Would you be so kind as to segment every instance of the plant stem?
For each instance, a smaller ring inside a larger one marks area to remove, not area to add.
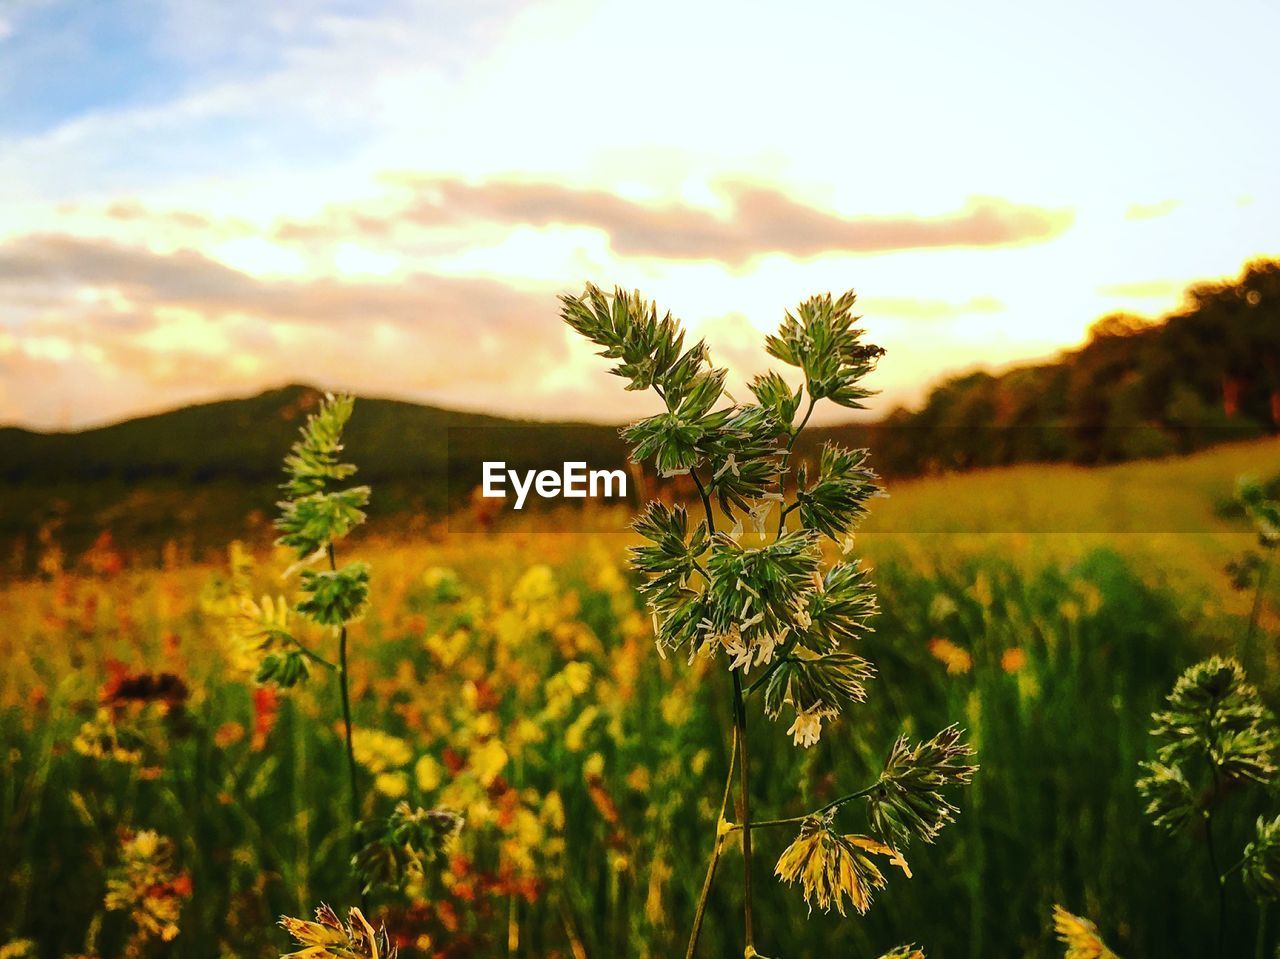
[[[739,819],[743,833],[744,916],[745,941],[745,955],[754,955],[752,876],[751,867],[751,831],[749,777],[747,746],[746,712],[740,672],[733,671],[734,693],[734,709],[739,759],[740,786]]]
[[[796,441],[808,422],[816,404],[816,399],[810,392],[806,383],[806,391],[809,395],[809,402],[804,416],[798,426],[791,430],[789,439],[782,460],[781,467],[784,468],[789,465],[790,457]],[[781,537],[786,516],[798,503],[798,501],[785,509],[780,505],[780,512],[776,537]],[[783,495],[785,503],[785,474],[779,472],[779,492]]]
[[[714,535],[716,531],[714,521],[711,502],[706,488],[695,470],[691,470],[690,473],[697,488],[703,504],[709,531]]]
[[[737,754],[737,726],[733,727],[727,776],[715,828],[715,840],[694,918],[694,922],[686,953],[686,959],[693,959],[699,939],[711,888],[724,842],[724,836],[721,832],[720,826],[724,819],[732,789],[734,771]]]
[[[745,695],[749,697],[753,693],[761,686],[767,682],[774,672],[789,660],[790,644],[776,651],[773,660],[762,674],[746,688]]]
[[[1259,905],[1259,916],[1255,948],[1255,959],[1265,959],[1265,952],[1268,911],[1268,904],[1264,902]]]
[[[879,780],[869,786],[855,792],[839,797],[816,810],[808,814],[780,819],[756,821],[751,823],[751,829],[756,829],[800,823],[811,818],[817,818],[832,810],[857,799],[862,798],[869,794],[879,786]],[[732,824],[729,830],[736,830],[742,828],[741,824]]]
[[[360,852],[360,839],[356,828],[360,817],[360,799],[353,743],[353,728],[349,689],[348,632],[345,623],[339,629],[339,654],[337,667],[344,727],[349,786],[348,796],[351,836],[353,854]],[[329,542],[327,548],[330,570],[337,571],[334,543]],[[366,898],[362,892],[361,899],[363,906]]]
[[[310,660],[324,667],[333,671],[339,671],[339,666],[322,657],[307,647],[295,640],[295,644],[300,652]]]
[[[1222,959],[1225,931],[1226,885],[1225,878],[1221,873],[1219,868],[1213,830],[1213,815],[1211,810],[1206,810],[1205,814],[1206,840],[1210,865],[1215,882],[1218,888],[1218,912],[1217,935],[1215,949],[1215,959]],[[1216,790],[1216,766],[1215,768],[1215,792]]]

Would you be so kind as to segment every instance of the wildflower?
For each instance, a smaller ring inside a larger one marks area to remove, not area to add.
[[[1280,900],[1280,815],[1268,822],[1261,816],[1256,822],[1256,838],[1247,845],[1244,852],[1244,880],[1260,902]]]
[[[121,711],[131,705],[159,704],[166,713],[180,712],[185,704],[189,694],[187,686],[181,678],[171,673],[143,673],[131,674],[119,663],[112,662],[108,665],[109,677],[100,694],[100,702],[103,707]]]
[[[930,640],[928,647],[930,654],[937,660],[945,665],[948,674],[959,675],[970,673],[972,666],[972,658],[969,652],[948,639],[939,637]]]
[[[1099,936],[1096,925],[1087,919],[1075,915],[1067,911],[1060,905],[1055,905],[1053,911],[1054,927],[1059,939],[1067,948],[1064,959],[1117,959],[1116,955],[1106,945]]]
[[[1247,682],[1242,668],[1236,660],[1215,656],[1194,665],[1180,677],[1167,700],[1167,708],[1153,716],[1157,725],[1153,735],[1164,742],[1159,750],[1160,762],[1170,766],[1206,760],[1227,779],[1239,783],[1268,784],[1276,773],[1276,737],[1273,719],[1263,704],[1256,688]]]
[[[554,573],[549,565],[539,564],[529,568],[515,585],[511,595],[514,602],[528,609],[554,602],[558,596]]]
[[[879,958],[881,959],[926,959],[924,951],[913,944],[898,946]]]
[[[503,745],[496,739],[488,739],[472,752],[470,759],[470,764],[473,772],[482,785],[487,788],[495,781],[507,764],[509,757]]]
[[[378,887],[400,889],[423,878],[426,865],[440,859],[461,830],[463,823],[461,815],[450,809],[433,809],[413,808],[406,802],[399,802],[389,817],[360,824],[360,832],[374,835],[351,860],[353,868],[363,882],[366,893]]]
[[[573,752],[579,752],[585,747],[586,737],[599,715],[599,709],[594,706],[588,706],[583,710],[570,726],[566,729],[564,738],[566,747]]]
[[[841,703],[862,702],[865,697],[864,682],[874,673],[870,664],[859,656],[838,650],[818,655],[807,653],[788,656],[772,672],[765,690],[765,714],[776,719],[783,706],[789,704],[797,710],[795,720],[788,731],[797,745],[810,746],[818,741],[822,722],[839,716]]]
[[[127,912],[134,928],[131,938],[131,953],[140,953],[146,943],[155,940],[170,942],[179,934],[178,921],[184,900],[190,898],[192,889],[188,874],[176,870],[173,864],[174,848],[172,841],[149,830],[125,834],[121,844],[119,863],[108,872],[104,908],[108,911]]]
[[[423,755],[416,763],[414,767],[414,775],[419,789],[425,793],[434,792],[442,784],[444,771],[440,764],[430,755]]]
[[[1008,674],[1013,674],[1019,672],[1025,667],[1027,660],[1025,650],[1015,647],[1004,651],[1001,657],[1001,667],[1004,672]]]
[[[322,905],[316,909],[314,922],[282,916],[279,923],[303,949],[284,955],[280,959],[395,959],[398,951],[391,943],[384,926],[375,931],[358,907],[349,911],[347,924],[342,923],[330,906]]]
[[[72,742],[72,747],[77,753],[96,760],[107,760],[132,765],[138,765],[143,757],[143,741],[135,731],[117,723],[108,710],[103,709],[98,711],[94,719],[84,722]]]
[[[1254,525],[1261,547],[1272,549],[1280,545],[1280,503],[1267,498],[1265,489],[1252,477],[1240,477],[1237,486],[1237,499]]]
[[[437,566],[427,569],[422,576],[422,582],[429,592],[432,600],[441,603],[453,603],[459,601],[463,595],[459,579],[456,572],[451,569]]]
[[[906,864],[892,848],[867,836],[837,834],[831,827],[829,820],[810,817],[803,822],[798,838],[782,853],[774,870],[779,878],[788,883],[801,882],[805,901],[812,908],[815,903],[825,912],[834,905],[841,915],[845,915],[845,896],[860,914],[865,914],[871,903],[873,892],[885,886],[885,878],[869,854],[883,855],[906,871]]]
[[[405,740],[377,729],[354,729],[352,737],[352,745],[356,761],[375,775],[406,766],[413,758],[412,748]]]
[[[221,749],[226,749],[242,740],[245,735],[245,729],[243,725],[237,722],[231,721],[220,725],[214,734],[214,743]]]
[[[0,946],[0,959],[28,959],[35,955],[35,941],[28,939],[14,939]]]
[[[253,751],[259,751],[264,748],[268,737],[275,726],[279,713],[280,694],[271,687],[261,686],[253,690],[254,722],[252,744]]]
[[[407,794],[409,787],[409,780],[407,774],[401,770],[392,772],[385,772],[375,775],[373,784],[375,791],[391,799],[399,799]]]
[[[1146,809],[1154,824],[1172,832],[1178,831],[1191,823],[1199,811],[1199,803],[1192,787],[1184,775],[1181,766],[1153,762],[1142,764],[1148,775],[1138,781],[1137,788],[1148,802]]]
[[[962,730],[953,725],[941,731],[930,740],[910,747],[905,735],[897,740],[891,750],[876,787],[868,797],[870,820],[876,831],[888,841],[906,843],[914,836],[931,843],[943,827],[953,820],[958,811],[942,794],[941,789],[968,783],[977,768],[961,761],[973,755],[972,747],[961,741]]]
[[[810,297],[766,341],[767,352],[804,373],[804,384],[795,390],[776,372],[756,377],[749,386],[758,404],[741,406],[724,392],[727,369],[712,367],[705,342],[685,348],[681,323],[639,295],[617,290],[612,297],[589,284],[583,296],[562,296],[564,321],[598,346],[633,390],[654,389],[666,409],[623,430],[636,464],[651,462],[658,475],[689,473],[702,501],[705,522],[692,523],[683,508],[651,503],[633,527],[647,543],[632,551],[633,566],[646,577],[640,587],[653,618],[658,653],[687,648],[688,661],[725,652],[733,680],[736,761],[745,770],[738,799],[744,820],[751,816],[745,773],[748,763],[745,698],[763,683],[766,715],[777,720],[785,704],[796,710],[789,733],[800,746],[818,742],[823,721],[837,716],[846,703],[862,701],[870,665],[839,647],[866,632],[875,607],[874,590],[857,563],[836,562],[824,575],[824,536],[838,544],[849,537],[876,487],[864,453],[825,446],[815,483],[797,469],[796,499],[787,505],[789,457],[818,400],[856,409],[870,393],[861,383],[884,351],[864,342],[853,311],[855,294]],[[859,835],[837,835],[830,824],[829,815],[806,817],[800,836],[781,856],[776,871],[786,882],[802,881],[807,901],[842,911],[847,897],[861,913],[885,879],[870,856],[885,855],[906,868],[889,843]],[[966,749],[943,733],[932,742],[894,756],[878,784],[882,826],[900,822],[931,837],[953,811],[936,790],[971,773],[951,760]],[[660,707],[668,722],[687,720],[691,707],[665,696]],[[608,822],[616,813],[599,783],[589,782],[597,807]],[[744,876],[750,889],[751,832],[743,833]],[[732,532],[717,532],[712,500],[718,502]],[[746,911],[746,955],[755,956],[750,907]],[[767,666],[764,677],[747,687],[742,675],[757,666]],[[778,532],[770,542],[764,532],[776,508]],[[721,844],[717,842],[703,895],[709,890]],[[793,424],[804,395],[810,403],[798,427]],[[800,529],[787,529],[787,517],[798,510]],[[688,949],[694,955],[701,926],[695,925]],[[744,546],[744,520],[760,535],[747,538]],[[707,765],[694,759],[689,768],[697,776]]]
[[[807,748],[817,743],[820,737],[823,719],[832,715],[826,710],[821,709],[807,710],[802,709],[797,711],[795,720],[786,733],[792,736],[795,744]]]

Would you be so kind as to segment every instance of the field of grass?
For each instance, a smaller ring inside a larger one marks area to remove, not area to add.
[[[1061,956],[1048,919],[1054,902],[1094,918],[1122,957],[1207,956],[1215,906],[1202,848],[1155,832],[1133,785],[1149,745],[1150,716],[1183,668],[1210,651],[1231,651],[1242,633],[1250,597],[1232,591],[1222,567],[1254,541],[1229,504],[1236,475],[1280,476],[1280,450],[1274,442],[1227,447],[1183,459],[1100,468],[1028,467],[895,484],[856,539],[881,591],[876,630],[858,649],[879,667],[866,704],[804,751],[754,709],[753,793],[760,816],[793,816],[832,798],[833,777],[796,775],[800,769],[837,770],[841,784],[872,779],[887,747],[903,729],[919,737],[957,720],[968,729],[982,770],[956,798],[963,813],[933,846],[912,847],[913,880],[894,879],[865,915],[807,914],[798,892],[768,875],[790,834],[758,832],[757,940],[770,957],[877,957],[900,942],[917,941],[932,959]],[[492,533],[363,538],[348,549],[373,565],[371,610],[352,635],[357,757],[369,807],[400,797],[461,810],[467,823],[446,861],[412,896],[373,896],[372,907],[409,956],[682,956],[714,831],[731,732],[719,668],[659,659],[625,564],[626,536],[548,528],[546,519]],[[321,672],[307,686],[279,695],[255,686],[225,641],[226,570],[173,558],[161,569],[129,569],[106,544],[65,570],[50,554],[40,576],[0,588],[0,956],[7,940],[32,939],[29,955],[272,957],[288,950],[276,917],[306,915],[318,903],[355,904],[343,829],[345,762],[332,681]],[[158,918],[103,905],[126,872],[130,835],[147,829],[174,840],[174,859],[164,885],[176,936],[139,945],[136,928]],[[724,881],[713,889],[701,956],[740,956],[738,886]],[[1254,675],[1274,702],[1278,592],[1274,588],[1261,617],[1265,654]],[[1231,900],[1226,955],[1253,955],[1254,910],[1242,894]],[[259,547],[253,577],[257,592],[275,591],[287,559]],[[1223,841],[1238,850],[1255,811],[1241,804],[1224,824]],[[796,781],[816,783],[811,796],[792,793]]]

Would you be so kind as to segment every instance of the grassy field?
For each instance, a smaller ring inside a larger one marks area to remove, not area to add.
[[[758,716],[753,788],[761,816],[791,816],[831,798],[832,778],[794,775],[798,767],[838,771],[841,783],[873,778],[886,747],[904,728],[919,736],[960,720],[977,746],[981,772],[959,798],[962,815],[934,846],[912,849],[913,880],[891,882],[865,916],[807,915],[797,892],[767,876],[789,835],[759,834],[758,940],[770,957],[876,956],[901,942],[918,941],[933,959],[1061,955],[1047,919],[1053,902],[1096,919],[1118,953],[1129,958],[1207,955],[1213,905],[1204,854],[1148,827],[1134,783],[1149,747],[1150,715],[1182,669],[1207,652],[1233,650],[1251,598],[1232,591],[1222,567],[1253,541],[1229,500],[1236,475],[1280,476],[1280,448],[1273,442],[1227,447],[1185,459],[1091,469],[1028,467],[895,484],[856,540],[880,587],[881,615],[861,650],[880,670],[858,719],[833,726],[810,751]],[[372,904],[410,956],[681,956],[714,830],[732,721],[718,710],[724,671],[658,659],[624,559],[625,536],[578,532],[545,520],[493,533],[363,538],[349,552],[373,564],[372,610],[353,635],[354,714],[367,804],[406,798],[462,810],[467,824],[443,868],[411,898],[375,897]],[[226,570],[171,558],[162,569],[129,569],[105,543],[67,570],[49,553],[41,577],[9,583],[0,593],[0,864],[0,956],[6,940],[32,939],[31,955],[277,956],[287,948],[275,917],[355,902],[342,826],[345,767],[333,683],[320,673],[305,688],[279,695],[255,687],[225,642]],[[173,839],[175,855],[163,882],[177,932],[171,942],[137,946],[142,907],[105,908],[142,830]],[[713,892],[702,956],[737,956],[738,888],[724,881]],[[1233,898],[1227,955],[1252,954],[1254,918],[1243,896]],[[1267,654],[1255,678],[1274,691],[1278,597],[1274,590],[1261,616]],[[276,591],[285,559],[261,548],[252,575],[257,592]],[[1237,849],[1254,811],[1241,806],[1224,828]],[[813,796],[792,794],[794,781],[817,782]]]

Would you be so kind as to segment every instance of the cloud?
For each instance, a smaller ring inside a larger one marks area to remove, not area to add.
[[[565,361],[567,350],[552,291],[523,290],[492,280],[416,273],[399,280],[346,282],[327,277],[303,280],[253,277],[192,250],[163,253],[102,239],[39,233],[0,244],[0,342],[10,402],[21,386],[27,421],[47,425],[105,419],[147,407],[299,379],[334,385],[350,384],[429,400],[486,392],[509,409],[519,409],[521,396]]]
[[[496,179],[475,184],[458,178],[401,175],[397,180],[411,189],[411,197],[394,209],[381,211],[336,207],[314,221],[286,221],[276,230],[279,240],[306,241],[353,234],[383,240],[401,229],[445,229],[487,223],[536,227],[582,227],[604,231],[614,252],[621,256],[693,261],[715,261],[737,267],[763,255],[780,254],[800,259],[829,254],[876,254],[911,250],[1016,246],[1048,240],[1062,233],[1074,220],[1071,213],[986,197],[971,198],[961,209],[941,215],[845,216],[796,201],[777,188],[743,183],[722,184],[720,191],[727,205],[724,212],[682,203],[647,204],[603,190],[578,188],[549,182],[530,182]]]

